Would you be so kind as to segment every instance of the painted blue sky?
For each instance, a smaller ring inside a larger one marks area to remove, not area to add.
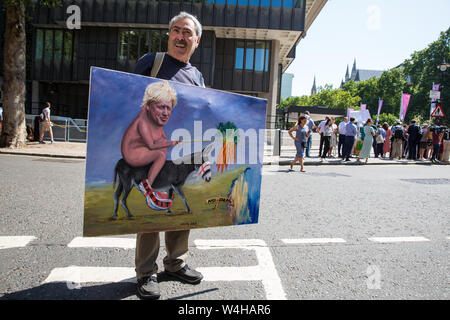
[[[91,76],[91,88],[89,106],[89,120],[86,171],[86,183],[105,181],[112,181],[114,166],[121,157],[120,146],[123,134],[130,124],[140,112],[140,107],[145,89],[149,84],[158,80],[147,77],[99,68],[92,67]],[[265,122],[266,100],[216,90],[170,82],[177,92],[178,103],[173,110],[171,118],[164,128],[169,140],[173,131],[178,128],[188,129],[194,139],[194,121],[202,121],[202,132],[215,127],[221,122],[231,121],[239,128],[243,130],[265,128]],[[202,143],[204,147],[208,143]]]

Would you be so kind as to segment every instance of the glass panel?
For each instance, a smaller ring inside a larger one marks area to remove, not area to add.
[[[119,60],[127,60],[128,50],[128,44],[129,32],[127,31],[122,31],[120,32],[119,49]]]
[[[250,41],[246,42],[246,50],[245,65],[245,69],[248,70],[253,70],[254,51],[254,43],[253,41]]]
[[[218,4],[225,4],[226,2],[226,0],[216,0],[215,3]],[[214,2],[213,0],[212,2]]]
[[[236,5],[237,4],[237,0],[226,0],[227,4],[232,5]]]
[[[134,61],[136,61],[138,58],[139,53],[138,50],[138,32],[136,31],[129,31],[129,55],[128,59]]]
[[[238,4],[241,5],[248,5],[248,1],[250,0],[238,0]]]
[[[72,33],[72,36],[74,40],[73,43],[73,52],[72,50],[73,55],[73,59],[75,62],[77,55],[77,49],[78,37]]]
[[[235,69],[243,69],[244,53],[244,41],[237,41],[236,44],[236,50],[235,65]]]
[[[283,0],[283,7],[286,8],[293,8],[293,0]]]
[[[296,0],[295,5],[296,8],[305,8],[305,0]]]
[[[55,47],[54,56],[55,62],[59,63],[61,61],[62,53],[62,48],[63,42],[62,44],[63,38],[63,31],[61,30],[56,30],[55,33]]]
[[[149,52],[149,40],[148,42],[149,36],[149,32],[147,31],[142,30],[139,34],[139,48],[140,46],[139,58]]]
[[[270,7],[271,3],[271,0],[260,0],[262,8],[263,7]]]
[[[248,1],[251,2],[249,4],[253,6],[259,6],[260,0],[252,0]]]
[[[64,43],[63,47],[64,53],[64,61],[69,62],[71,61],[72,51],[72,43],[73,35],[71,32],[67,31],[65,31],[64,34]]]
[[[264,62],[265,46],[263,41],[258,41],[256,42],[255,61],[255,71],[263,71],[264,69]]]
[[[36,46],[35,59],[42,59],[43,51],[43,30],[37,30],[36,35]]]
[[[282,0],[272,0],[272,7],[281,7],[282,5]]]
[[[269,49],[266,49],[265,51],[265,66],[264,70],[266,73],[269,69],[270,56]],[[266,48],[270,45],[270,42],[266,42]]]
[[[44,55],[44,59],[47,60],[51,60],[52,56],[53,48],[53,30],[46,30],[45,32],[45,36]]]
[[[168,49],[168,41],[169,37],[168,32],[164,31],[160,31],[161,35],[161,52],[166,52]]]

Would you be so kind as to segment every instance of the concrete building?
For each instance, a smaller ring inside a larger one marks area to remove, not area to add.
[[[200,45],[190,61],[202,72],[208,87],[260,97],[268,99],[267,116],[267,127],[274,127],[275,107],[280,102],[281,76],[295,57],[295,49],[328,0],[137,0],[62,0],[62,7],[48,8],[36,3],[35,9],[29,12],[30,19],[27,28],[29,53],[28,58],[26,113],[37,114],[45,101],[51,101],[53,114],[75,118],[87,118],[90,67],[95,66],[128,72],[132,72],[138,58],[148,52],[165,51],[167,46],[169,19],[181,11],[187,11],[198,17],[204,28]],[[68,18],[67,7],[74,4],[81,8],[81,29],[69,30],[65,24]]]
[[[294,74],[288,73],[283,73],[282,77],[281,94],[281,98],[284,99],[288,98],[288,97],[292,96],[292,84],[294,76]]]

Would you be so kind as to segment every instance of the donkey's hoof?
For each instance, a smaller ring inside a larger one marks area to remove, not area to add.
[[[112,220],[117,220],[118,218],[118,216],[117,215],[113,215],[112,218]]]
[[[167,216],[171,216],[172,214],[172,212],[171,211],[167,211],[166,214]]]
[[[131,215],[129,215],[128,218],[130,220],[135,220],[135,217]]]

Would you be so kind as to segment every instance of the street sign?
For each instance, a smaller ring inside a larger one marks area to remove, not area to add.
[[[444,118],[445,116],[445,115],[440,104],[438,104],[431,114],[431,117],[437,117]]]
[[[434,100],[439,100],[441,96],[441,92],[440,91],[432,90],[430,92],[430,98]]]

